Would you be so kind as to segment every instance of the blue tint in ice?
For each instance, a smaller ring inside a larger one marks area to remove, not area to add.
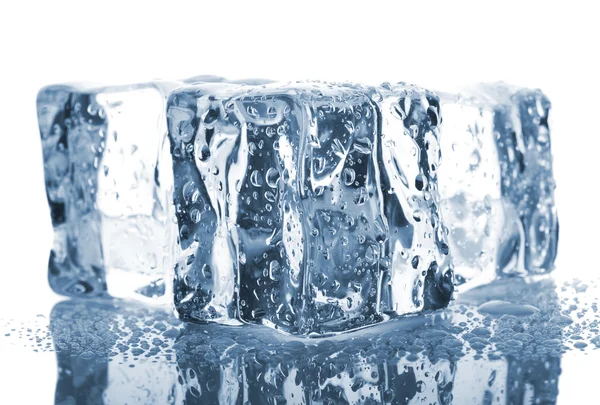
[[[181,88],[169,97],[167,118],[175,178],[175,203],[179,227],[180,252],[174,279],[175,307],[183,320],[262,323],[292,334],[324,334],[345,331],[378,322],[388,317],[444,307],[453,295],[452,272],[448,258],[448,246],[442,231],[436,177],[439,162],[438,125],[440,117],[438,97],[429,92],[403,84],[372,87],[344,84],[296,83],[257,86],[215,83]]]
[[[262,326],[242,326],[183,324],[165,312],[116,301],[69,300],[56,304],[50,317],[50,335],[43,326],[13,323],[10,337],[0,337],[0,342],[20,338],[37,351],[55,350],[59,369],[55,403],[90,403],[251,404],[274,403],[303,404],[388,404],[555,403],[557,399],[562,355],[573,350],[593,355],[599,343],[598,285],[571,282],[556,286],[551,279],[499,280],[489,285],[470,290],[446,309],[433,313],[397,319],[362,330],[320,339],[309,339],[281,334]],[[500,300],[513,306],[490,313],[482,309],[496,305]],[[532,308],[526,313],[515,309]],[[577,372],[568,366],[566,372]]]
[[[265,324],[290,334],[323,335],[352,330],[397,316],[442,308],[451,300],[455,281],[465,290],[504,275],[549,272],[553,266],[558,236],[548,123],[549,101],[538,91],[518,90],[502,85],[479,86],[461,95],[438,95],[406,84],[370,86],[313,82],[277,83],[262,79],[229,81],[217,76],[198,76],[182,82],[158,82],[129,86],[98,87],[83,85],[45,87],[38,95],[38,115],[43,146],[45,177],[55,236],[48,275],[53,290],[66,295],[100,295],[166,302],[174,299],[176,311],[183,320]]]
[[[55,235],[49,263],[49,282],[57,293],[69,295],[98,295],[107,292],[114,297],[143,299],[150,301],[165,294],[164,273],[172,266],[173,249],[176,243],[176,226],[173,220],[171,197],[173,180],[170,157],[166,140],[165,101],[169,90],[175,87],[175,83],[157,82],[130,86],[96,87],[83,85],[46,87],[39,92],[37,103],[43,150],[46,187]]]

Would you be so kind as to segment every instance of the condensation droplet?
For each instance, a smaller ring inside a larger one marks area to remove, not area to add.
[[[279,179],[280,177],[279,171],[272,167],[267,170],[266,177],[266,182],[269,187],[273,188],[277,188]]]
[[[210,265],[209,265],[205,263],[202,267],[202,273],[205,278],[210,279],[211,279],[213,274]]]
[[[201,211],[196,208],[194,208],[190,210],[190,219],[195,223],[196,223],[200,222],[201,218]]]
[[[351,168],[345,168],[343,172],[344,183],[348,186],[352,185],[354,183],[356,175],[355,170]]]
[[[250,180],[253,186],[257,187],[261,187],[263,183],[263,180],[261,175],[259,171],[257,170],[255,170],[251,173]]]

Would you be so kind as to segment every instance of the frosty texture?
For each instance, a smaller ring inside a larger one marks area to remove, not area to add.
[[[452,296],[452,272],[447,259],[448,249],[440,223],[436,177],[440,150],[438,145],[439,99],[431,93],[403,84],[373,88],[348,85],[308,83],[252,85],[215,83],[186,87],[169,96],[167,119],[175,179],[175,203],[179,229],[180,252],[174,279],[175,308],[183,320],[262,323],[292,334],[326,334],[358,328],[398,314],[407,314],[445,306]]]
[[[439,180],[443,217],[449,229],[449,238],[458,284],[469,282],[463,289],[491,281],[499,275],[535,273],[552,271],[558,240],[558,224],[554,202],[554,185],[548,117],[551,102],[538,90],[514,89],[501,84],[478,86],[459,95],[442,95],[441,145],[443,162],[439,175]]]
[[[43,148],[45,179],[55,237],[49,263],[49,282],[57,293],[69,295],[97,295],[107,293],[115,297],[148,300],[163,296],[165,292],[164,273],[171,268],[177,231],[173,219],[171,195],[173,178],[166,134],[165,104],[168,91],[176,86],[172,83],[158,83],[99,88],[87,86],[51,86],[40,90],[37,101],[38,115]]]

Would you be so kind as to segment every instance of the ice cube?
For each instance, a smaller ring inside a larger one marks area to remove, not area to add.
[[[501,84],[473,87],[459,95],[441,94],[443,121],[441,132],[442,165],[438,175],[444,221],[449,228],[449,238],[458,284],[468,283],[462,289],[468,288],[491,281],[499,275],[551,272],[556,254],[558,235],[558,224],[554,202],[554,185],[548,117],[551,102],[538,90],[517,89]]]
[[[261,323],[294,334],[329,334],[357,328],[400,314],[413,313],[445,306],[453,295],[452,270],[447,259],[448,249],[439,214],[437,189],[439,101],[432,93],[404,84],[368,87],[345,84],[302,83],[249,85],[214,83],[181,88],[169,97],[167,119],[175,179],[175,204],[179,228],[180,253],[174,276],[175,308],[184,320]]]
[[[39,92],[37,102],[39,123],[42,142],[46,188],[55,236],[49,263],[49,283],[57,293],[69,295],[98,295],[107,293],[118,298],[134,298],[151,302],[165,295],[164,272],[172,267],[177,228],[174,222],[171,196],[173,184],[172,166],[166,136],[165,103],[168,92],[179,84],[168,82],[157,82],[127,86],[97,87],[89,85],[49,86]]]

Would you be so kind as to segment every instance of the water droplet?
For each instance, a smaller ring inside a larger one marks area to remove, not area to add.
[[[531,305],[524,305],[507,302],[505,301],[493,300],[487,302],[483,304],[478,307],[478,311],[483,314],[498,315],[502,315],[525,316],[533,314],[540,311],[537,308]]]
[[[423,215],[423,213],[419,210],[415,210],[413,213],[413,219],[417,222],[421,222]]]
[[[351,121],[347,121],[344,125],[349,134],[353,134],[355,130],[354,123]]]
[[[261,187],[263,183],[263,180],[261,175],[259,171],[257,170],[255,170],[251,173],[250,180],[253,186],[257,187]]]
[[[361,205],[365,204],[369,198],[369,195],[365,187],[361,187],[356,190],[355,195],[353,200],[355,204],[360,206]]]
[[[276,201],[276,193],[272,192],[274,191],[267,190],[264,194],[265,199],[270,202],[273,203]]]
[[[203,162],[209,159],[211,155],[210,150],[207,145],[204,145],[201,149],[198,157],[200,161],[204,161]]]
[[[539,131],[537,137],[537,142],[542,145],[546,145],[549,141],[550,140],[548,128],[544,127],[539,127]]]
[[[266,181],[268,186],[272,188],[276,188],[278,187],[278,183],[280,176],[278,169],[272,168],[272,167],[267,170],[266,177]]]
[[[449,251],[449,245],[444,242],[443,241],[440,245],[440,250],[444,255],[448,255]]]
[[[315,157],[313,161],[314,169],[317,174],[321,174],[325,169],[325,159],[322,157]]]
[[[189,182],[185,183],[182,189],[182,194],[184,199],[186,203],[194,203],[198,201],[200,194],[199,189],[195,182],[193,181],[187,181]]]
[[[181,239],[187,239],[189,236],[189,230],[188,226],[184,224],[184,225],[181,226],[180,231],[180,235]]]
[[[422,191],[427,187],[427,181],[426,177],[421,174],[418,174],[415,178],[415,186],[417,190]]]
[[[350,186],[354,183],[356,175],[355,170],[351,168],[345,168],[343,172],[344,184],[345,182],[346,186]]]
[[[414,139],[416,139],[418,137],[419,133],[419,129],[418,125],[414,124],[412,124],[411,126],[410,124],[409,130],[410,136]]]
[[[209,265],[205,263],[202,267],[202,273],[205,278],[210,279],[211,279],[213,274],[210,265]]]
[[[89,115],[94,116],[98,113],[99,109],[99,107],[97,104],[93,103],[92,103],[87,106],[87,111]]]
[[[269,267],[269,274],[270,278],[274,280],[278,280],[281,276],[283,273],[283,269],[279,262],[275,260],[274,260],[270,262]]]
[[[196,208],[192,208],[190,211],[189,216],[190,214],[190,219],[195,223],[196,223],[200,222],[201,218],[201,215],[200,210],[199,210]]]
[[[250,155],[254,155],[256,153],[257,147],[255,143],[253,142],[249,142],[248,147],[248,152]]]
[[[249,115],[253,118],[258,118],[259,116],[258,110],[254,107],[250,105],[249,105],[246,110],[248,114]]]
[[[82,358],[82,359],[89,360],[97,356],[96,355],[94,352],[87,350],[85,351],[84,351],[78,356]]]
[[[549,321],[549,323],[551,323],[562,326],[566,326],[571,324],[573,323],[573,319],[567,316],[563,315],[557,315],[552,317]]]

